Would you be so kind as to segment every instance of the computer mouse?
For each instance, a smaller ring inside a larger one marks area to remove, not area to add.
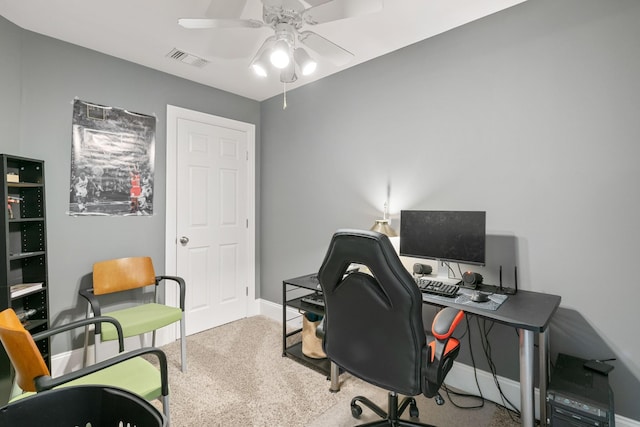
[[[478,302],[485,302],[489,301],[489,295],[481,292],[479,291],[474,291],[471,296],[471,301]]]

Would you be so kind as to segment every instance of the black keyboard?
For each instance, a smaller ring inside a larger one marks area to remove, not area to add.
[[[456,297],[458,293],[459,289],[458,285],[451,284],[447,284],[440,281],[434,280],[429,279],[424,277],[418,277],[414,279],[419,288],[422,292],[446,297]]]

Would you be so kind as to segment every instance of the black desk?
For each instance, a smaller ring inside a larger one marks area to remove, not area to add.
[[[519,336],[520,387],[522,426],[531,427],[535,426],[534,395],[535,390],[534,377],[534,333],[539,333],[540,422],[542,427],[546,425],[546,407],[545,402],[546,392],[549,376],[548,327],[552,317],[560,305],[561,296],[521,290],[514,295],[509,295],[508,299],[499,306],[498,310],[493,311],[434,298],[427,294],[423,294],[423,299],[425,303],[441,306],[451,306],[472,314],[517,328]]]
[[[552,317],[557,310],[560,304],[561,297],[556,295],[520,290],[514,295],[509,295],[507,300],[502,303],[498,309],[494,311],[463,304],[457,304],[440,298],[436,299],[428,294],[423,294],[423,302],[428,304],[454,307],[471,314],[517,328],[519,337],[520,387],[522,424],[525,427],[531,427],[535,426],[534,395],[535,391],[534,376],[534,334],[539,333],[540,419],[541,426],[546,426],[546,406],[545,402],[546,392],[549,376],[548,327]],[[286,338],[286,318],[285,314],[287,303],[284,289],[288,285],[314,291],[318,283],[317,276],[313,274],[283,281],[283,334]],[[330,372],[331,384],[331,391],[339,391],[338,376],[339,372],[337,366],[331,362]]]

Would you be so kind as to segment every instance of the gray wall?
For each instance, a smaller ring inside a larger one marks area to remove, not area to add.
[[[0,143],[3,148],[6,147],[7,152],[17,152],[19,144],[20,91],[21,87],[20,64],[20,39],[19,35],[20,31],[16,26],[8,23],[4,18],[0,17],[0,51],[5,58],[0,63],[0,90],[2,94],[0,98]]]
[[[262,297],[280,303],[282,279],[317,271],[332,233],[340,227],[368,228],[379,215],[389,190],[393,225],[397,228],[400,209],[486,210],[489,235],[510,237],[515,241],[521,288],[562,295],[562,308],[551,325],[551,356],[561,352],[588,358],[617,357],[611,376],[618,414],[639,420],[640,341],[629,337],[638,321],[638,286],[628,277],[639,258],[640,230],[638,226],[640,159],[640,2],[633,0],[533,0],[288,93],[288,108],[283,111],[280,95],[262,103],[261,260]],[[517,379],[517,338],[513,330],[497,328],[489,336],[499,374]],[[494,266],[502,260],[488,258],[487,263]],[[476,360],[483,357],[475,345]]]
[[[564,352],[584,357],[618,357],[612,376],[618,413],[639,420],[640,414],[634,399],[640,389],[639,342],[628,336],[637,319],[637,288],[624,277],[637,260],[639,231],[634,222],[639,207],[638,178],[640,87],[640,3],[634,0],[531,0],[513,8],[288,93],[288,109],[283,112],[281,96],[259,103],[22,30],[0,17],[0,131],[0,151],[46,160],[51,306],[55,324],[80,316],[76,290],[95,260],[130,254],[150,254],[160,272],[164,267],[164,220],[166,103],[258,124],[260,240],[261,296],[279,303],[282,279],[318,270],[332,232],[341,227],[369,227],[378,216],[389,191],[394,225],[397,229],[399,209],[482,209],[488,212],[488,232],[498,239],[515,240],[522,288],[562,295],[563,304],[551,327],[552,353]],[[70,159],[71,101],[76,98],[158,115],[156,162],[156,216],[149,218],[73,218],[67,216]],[[494,328],[490,335],[499,374],[517,379],[514,330]],[[69,344],[57,339],[53,343],[54,352],[69,350]],[[614,295],[604,298],[597,287],[604,283]]]
[[[169,104],[255,124],[259,133],[260,109],[258,102],[194,83],[73,45],[23,30],[0,17],[0,52],[4,58],[0,63],[0,82],[4,91],[0,99],[1,127],[0,152],[45,160],[50,304],[53,324],[61,324],[84,315],[86,305],[78,299],[77,294],[81,281],[86,280],[95,261],[124,256],[147,255],[152,257],[157,273],[164,272],[166,161],[166,105]],[[157,116],[156,140],[154,214],[150,217],[72,217],[67,215],[69,197],[72,102],[75,97],[88,101]],[[79,339],[70,345],[65,336],[53,338],[52,349],[54,354],[81,346]]]

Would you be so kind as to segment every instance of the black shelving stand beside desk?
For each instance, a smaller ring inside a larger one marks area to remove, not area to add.
[[[305,312],[309,312],[324,316],[324,310],[322,307],[302,301],[303,297],[320,291],[319,283],[316,274],[310,274],[283,281],[282,292],[283,319],[282,323],[283,329],[282,348],[283,346],[283,357],[289,357],[326,375],[331,379],[331,391],[339,391],[339,385],[337,380],[338,374],[338,369],[328,358],[320,359],[316,359],[305,356],[302,352],[302,344],[301,340],[288,346],[287,339],[294,336],[301,335],[302,329],[298,328],[291,331],[287,331],[287,308],[290,307],[296,308],[299,312],[301,317]]]

